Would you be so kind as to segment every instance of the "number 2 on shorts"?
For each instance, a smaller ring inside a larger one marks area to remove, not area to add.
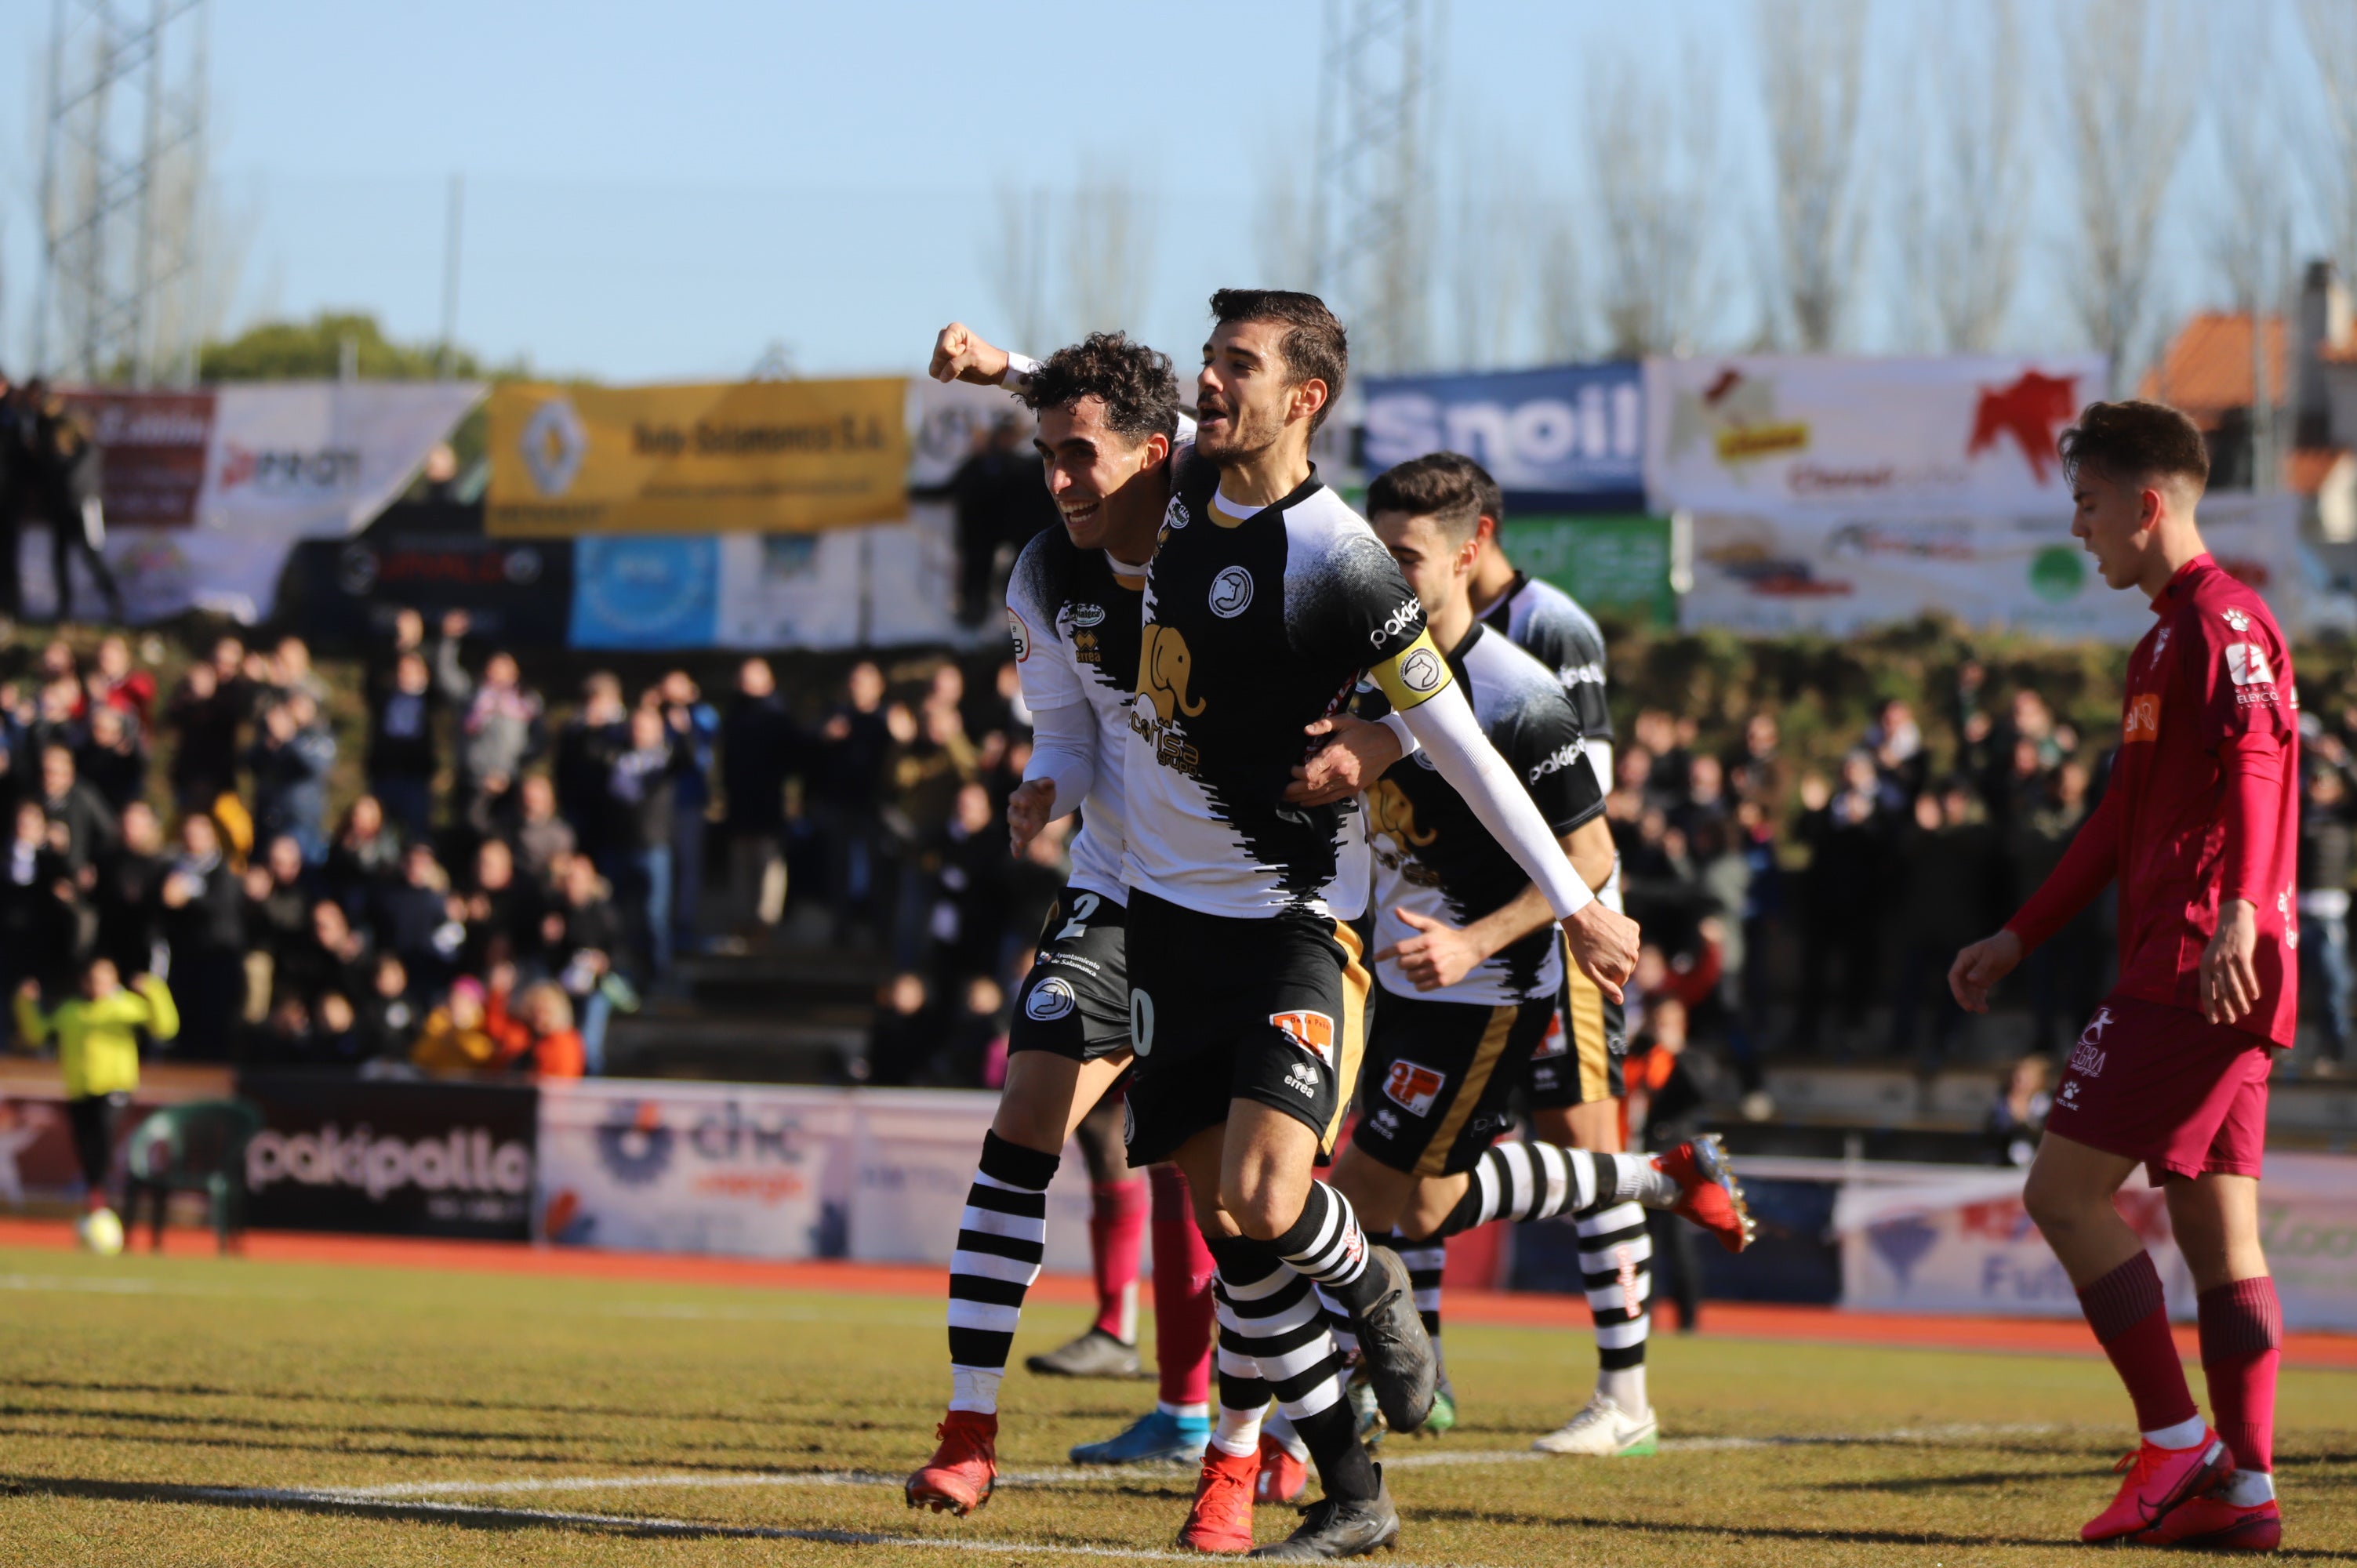
[[[1101,904],[1101,896],[1092,892],[1082,892],[1075,897],[1071,918],[1061,928],[1053,940],[1058,942],[1080,938],[1085,935],[1088,921]]]

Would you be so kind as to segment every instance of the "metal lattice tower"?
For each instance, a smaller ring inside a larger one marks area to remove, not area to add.
[[[44,260],[35,328],[35,360],[42,372],[85,381],[128,379],[135,384],[193,381],[199,306],[199,205],[205,170],[207,0],[54,0],[41,194]]]
[[[1354,364],[1373,371],[1423,368],[1430,354],[1429,263],[1429,174],[1427,154],[1438,0],[1325,0],[1316,166],[1311,220],[1316,285],[1351,330]]]

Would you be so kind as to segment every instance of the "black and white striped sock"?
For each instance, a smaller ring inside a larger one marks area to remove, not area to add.
[[[1487,1149],[1472,1172],[1465,1195],[1433,1235],[1438,1240],[1496,1219],[1535,1220],[1632,1200],[1652,1207],[1669,1207],[1679,1196],[1678,1187],[1644,1155],[1600,1154],[1537,1142],[1506,1142]]]
[[[979,1165],[966,1201],[951,1264],[947,1321],[953,1388],[948,1409],[996,1413],[998,1390],[1026,1295],[1040,1271],[1045,1238],[1046,1193],[1060,1163],[1060,1155],[1026,1149],[987,1132]]]
[[[1267,1244],[1289,1266],[1318,1284],[1343,1311],[1354,1317],[1363,1317],[1382,1294],[1384,1277],[1381,1270],[1370,1270],[1366,1240],[1348,1198],[1325,1182],[1312,1180],[1300,1215],[1287,1230]]]
[[[1218,1269],[1216,1285],[1223,1424],[1230,1398],[1229,1368],[1252,1365],[1316,1462],[1326,1495],[1344,1498],[1371,1498],[1376,1493],[1372,1470],[1356,1439],[1355,1423],[1344,1396],[1342,1357],[1326,1324],[1326,1314],[1308,1279],[1275,1255],[1270,1246],[1237,1236],[1208,1241]],[[1250,1398],[1249,1387],[1240,1386],[1237,1398]]]
[[[1641,1416],[1650,1409],[1643,1376],[1650,1320],[1652,1241],[1643,1208],[1632,1202],[1618,1204],[1577,1219],[1584,1288],[1592,1312],[1598,1349],[1599,1390],[1631,1415]]]

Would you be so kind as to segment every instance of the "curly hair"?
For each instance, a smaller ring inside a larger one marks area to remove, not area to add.
[[[2160,403],[2142,401],[2090,403],[2075,425],[2062,434],[2056,446],[2067,477],[2074,485],[2082,469],[2118,482],[2174,478],[2189,478],[2197,489],[2206,488],[2212,466],[2206,442],[2199,427],[2182,412]]]
[[[1054,352],[1046,360],[1019,395],[1034,413],[1048,408],[1070,409],[1086,397],[1098,397],[1104,404],[1106,426],[1134,444],[1156,434],[1175,439],[1179,413],[1179,391],[1170,358],[1118,332],[1099,332]]]

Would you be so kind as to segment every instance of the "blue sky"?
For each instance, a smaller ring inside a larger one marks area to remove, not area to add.
[[[1066,3],[788,5],[679,0],[662,5],[413,0],[397,6],[213,0],[211,51],[217,192],[241,258],[231,323],[342,306],[375,310],[397,336],[428,338],[438,329],[447,180],[467,178],[459,338],[490,356],[621,381],[737,376],[776,341],[809,373],[907,369],[952,314],[1004,329],[984,261],[1002,184],[1064,189],[1085,169],[1119,168],[1147,194],[1157,236],[1140,330],[1174,350],[1195,342],[1211,287],[1259,278],[1255,210],[1276,170],[1310,170],[1319,6],[1311,0],[1159,5]],[[1703,42],[1722,81],[1721,134],[1738,175],[1758,156],[1747,6],[1735,0],[1672,0],[1658,5],[1458,0],[1448,9],[1436,161],[1451,179],[1500,153],[1489,176],[1513,192],[1572,190],[1574,94],[1590,53],[1609,48],[1639,63]],[[23,108],[0,135],[0,357],[22,360],[34,277],[39,87],[50,5],[21,0],[0,8],[0,71],[17,70]],[[1874,11],[1879,50],[1920,40],[1921,6],[1888,0]],[[2018,336],[2065,347],[2068,326],[2030,289]],[[2187,252],[2176,286],[2198,295],[2198,258]]]

